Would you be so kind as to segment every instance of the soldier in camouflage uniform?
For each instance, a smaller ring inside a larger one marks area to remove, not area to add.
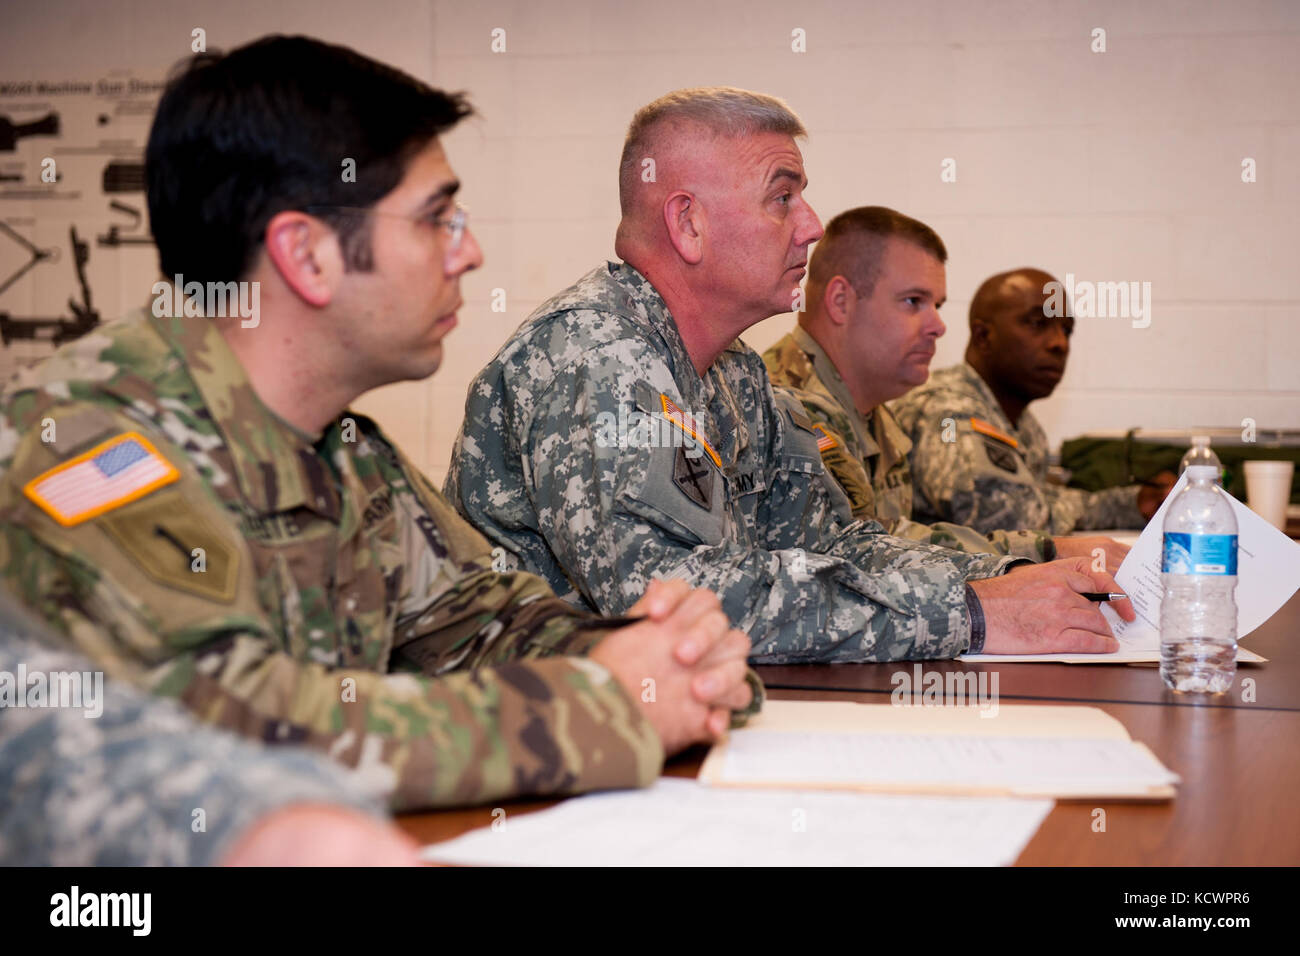
[[[1090,492],[1047,482],[1048,445],[1044,430],[1027,405],[1052,393],[1064,373],[1074,321],[1070,315],[1054,315],[1048,306],[1054,277],[1038,269],[1021,269],[992,276],[981,285],[970,305],[970,338],[963,363],[934,373],[929,381],[893,404],[894,414],[911,440],[910,464],[916,491],[914,510],[918,520],[959,522],[987,534],[999,529],[1038,527],[1061,536],[1077,529],[1141,528],[1154,513],[1172,484],[1172,475],[1161,475],[1156,486],[1131,485]]]
[[[664,585],[631,612],[653,618],[630,626],[574,611],[531,574],[495,574],[491,550],[370,420],[345,406],[368,387],[434,371],[459,302],[458,277],[482,258],[452,199],[457,184],[436,137],[469,110],[464,103],[341,48],[299,38],[271,38],[222,56],[196,56],[160,101],[147,153],[151,221],[165,274],[223,281],[238,276],[267,291],[258,316],[202,315],[193,297],[178,316],[162,306],[97,330],[15,378],[0,403],[0,576],[108,673],[180,700],[206,721],[268,741],[304,744],[383,778],[396,809],[479,802],[517,794],[561,793],[650,783],[668,752],[724,731],[730,711],[758,705],[757,681],[744,670],[746,635],[730,632],[713,596]],[[358,184],[339,184],[331,145],[342,137],[357,162]],[[320,202],[340,197],[362,200],[363,227]],[[276,148],[255,163],[242,151],[263,140]],[[340,130],[337,111],[361,127]]]
[[[793,396],[774,394],[760,356],[735,338],[749,324],[789,308],[820,223],[803,198],[802,158],[793,140],[803,128],[781,101],[746,91],[720,88],[680,91],[647,106],[634,119],[624,148],[620,185],[623,214],[615,249],[625,261],[602,265],[537,310],[472,383],[445,490],[457,507],[520,566],[536,571],[561,595],[584,607],[619,614],[653,576],[679,577],[717,591],[731,620],[753,639],[752,661],[766,663],[860,661],[953,656],[989,643],[988,650],[1051,645],[1057,631],[1004,633],[1003,596],[1017,584],[994,577],[1013,565],[1013,557],[966,554],[888,536],[876,522],[853,522],[844,496],[825,476],[814,427]],[[1069,636],[1098,651],[1114,647],[1102,617],[1063,582],[1061,569],[1032,565],[1011,575],[1018,583],[1043,580],[1049,606],[1085,615],[1093,634]],[[1000,595],[996,607],[983,601],[983,588]]]
[[[110,679],[97,700],[98,715],[74,707],[22,706],[0,697],[0,866],[69,866],[199,865],[248,862],[252,853],[268,854],[260,860],[283,865],[364,862],[392,864],[419,862],[408,840],[382,821],[382,801],[361,780],[326,759],[292,747],[269,749],[226,733],[201,727],[172,702],[153,699]],[[32,675],[83,674],[95,666],[85,659],[58,649],[0,593],[0,681],[26,675],[26,683],[35,685]],[[314,823],[314,845],[302,845],[303,823]],[[367,839],[360,853],[355,840]]]
[[[848,496],[855,518],[878,520],[890,534],[970,553],[1010,554],[1041,562],[1054,559],[1056,554],[1051,535],[1028,531],[996,531],[986,536],[969,527],[943,522],[925,524],[912,520],[912,484],[907,455],[912,445],[885,404],[877,406],[864,416],[848,401],[843,379],[814,337],[801,324],[762,354],[774,387],[787,389],[798,398],[819,433],[818,444],[825,467]]]
[[[925,524],[912,520],[913,492],[908,455],[912,445],[885,403],[925,380],[936,341],[946,330],[938,312],[946,296],[945,263],[948,254],[939,236],[925,224],[885,207],[862,207],[844,212],[831,220],[811,259],[805,306],[796,328],[763,354],[774,385],[791,388],[816,426],[824,464],[851,500],[854,517],[878,519],[891,534],[973,553],[1016,554],[1039,562],[1070,555],[1090,555],[1094,546],[1114,554],[1116,570],[1127,548],[1103,537],[1054,540],[1047,532],[994,530],[986,536],[972,528],[946,522]]]

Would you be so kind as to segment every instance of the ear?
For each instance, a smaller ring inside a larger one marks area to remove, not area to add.
[[[991,330],[989,325],[981,320],[970,321],[970,334],[968,347],[972,347],[981,352],[987,351],[991,341]]]
[[[702,208],[694,196],[684,191],[677,191],[668,196],[663,205],[664,219],[670,241],[680,257],[689,264],[695,265],[703,259],[703,236],[705,220]]]
[[[276,214],[268,223],[264,239],[266,254],[286,285],[308,304],[319,308],[330,304],[343,272],[342,254],[336,234],[321,221],[300,211],[289,210]]]
[[[845,277],[836,275],[827,283],[823,297],[823,307],[831,322],[837,326],[846,326],[856,305],[857,297],[856,291]]]

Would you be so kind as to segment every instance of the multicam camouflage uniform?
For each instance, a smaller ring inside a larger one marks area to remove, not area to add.
[[[97,330],[15,377],[0,406],[0,577],[108,673],[180,700],[204,720],[262,740],[309,745],[346,764],[384,773],[396,808],[481,802],[507,796],[647,784],[657,776],[664,755],[656,733],[609,672],[591,660],[553,655],[582,653],[609,630],[556,598],[531,574],[494,574],[490,548],[368,419],[346,411],[319,436],[303,435],[262,405],[237,359],[211,321],[143,315]],[[119,480],[119,442],[162,477],[145,494],[65,520],[103,492],[93,483],[61,499],[52,480]]]
[[[855,519],[877,519],[890,534],[970,553],[1010,554],[1041,562],[1055,557],[1055,547],[1050,535],[1035,531],[995,531],[986,536],[969,527],[943,522],[926,525],[912,520],[913,491],[908,456],[912,444],[884,404],[865,415],[860,413],[840,373],[815,338],[799,325],[762,355],[774,386],[787,388],[799,398],[819,434],[818,444],[825,466],[849,498]]]
[[[933,373],[928,382],[891,405],[898,422],[913,442],[909,461],[917,494],[914,510],[918,520],[958,522],[984,533],[1013,528],[1044,528],[1056,536],[1084,529],[1141,528],[1145,523],[1137,504],[1138,485],[1091,492],[1049,484],[1046,480],[1048,448],[1045,432],[1028,408],[1022,413],[1018,428],[1012,425],[986,383],[972,367],[964,362]]]
[[[967,650],[971,635],[964,582],[1000,573],[1013,559],[956,552],[888,537],[878,523],[853,523],[841,491],[826,479],[812,425],[792,397],[776,398],[759,355],[736,340],[701,377],[694,368],[666,304],[647,279],[629,265],[610,262],[538,309],[471,385],[446,487],[447,495],[485,535],[575,603],[612,614],[625,610],[654,575],[680,577],[717,592],[733,624],[751,635],[755,662],[852,661],[953,656]]]
[[[219,862],[246,829],[268,813],[291,804],[328,803],[378,813],[383,803],[353,774],[307,751],[292,747],[266,748],[220,731],[202,727],[172,702],[151,698],[111,679],[103,684],[99,717],[71,707],[5,707],[0,710],[0,866],[63,866],[206,865]],[[0,673],[13,678],[20,674],[84,673],[96,667],[88,659],[51,647],[40,633],[13,613],[7,598],[0,596]]]

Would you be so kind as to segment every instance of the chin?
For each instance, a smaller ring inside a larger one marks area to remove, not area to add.
[[[422,354],[410,355],[395,370],[397,376],[394,381],[418,381],[426,379],[438,371],[442,364],[443,354],[440,344],[429,352]]]

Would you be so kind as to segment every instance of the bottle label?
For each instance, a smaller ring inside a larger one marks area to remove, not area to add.
[[[1237,572],[1237,535],[1215,535],[1165,532],[1163,538],[1162,569],[1163,573],[1236,576]]]

